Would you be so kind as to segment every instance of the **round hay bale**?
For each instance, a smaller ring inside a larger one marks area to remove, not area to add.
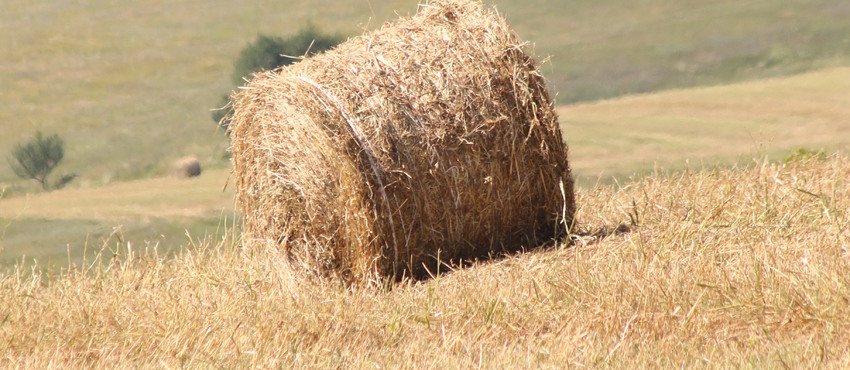
[[[189,178],[201,175],[201,168],[200,163],[197,157],[193,156],[188,156],[183,158],[182,158],[175,161],[172,166],[172,173],[174,177],[181,178]]]
[[[524,45],[496,12],[478,2],[443,0],[420,6],[419,13],[345,42],[329,52],[274,71],[261,73],[231,97],[233,108],[230,136],[237,203],[244,217],[243,241],[246,248],[278,248],[291,262],[321,276],[338,276],[351,283],[376,283],[386,277],[421,276],[433,271],[439,262],[485,257],[552,239],[572,223],[575,209],[573,182],[556,113],[534,59],[522,51]]]

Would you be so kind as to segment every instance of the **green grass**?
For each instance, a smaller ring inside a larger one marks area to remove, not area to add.
[[[81,176],[75,182],[84,186],[164,174],[170,161],[188,154],[196,154],[206,167],[224,167],[226,140],[210,118],[210,110],[228,90],[232,65],[240,49],[259,33],[290,34],[311,19],[329,31],[358,32],[359,23],[366,23],[370,14],[368,6],[319,13],[319,9],[335,9],[329,1],[309,7],[307,2],[289,4],[272,1],[258,1],[250,3],[192,1],[177,3],[150,1],[121,4],[100,0],[92,0],[72,4],[13,1],[0,4],[0,27],[4,36],[0,41],[4,56],[0,73],[0,118],[4,133],[0,138],[0,152],[5,157],[13,145],[37,130],[59,133],[66,141],[66,159],[56,172],[77,172]],[[0,182],[20,183],[4,164],[0,169]],[[392,14],[385,5],[380,5],[384,19]]]
[[[50,219],[34,218],[0,219],[3,235],[0,235],[0,271],[16,264],[24,266],[33,265],[36,261],[40,266],[63,267],[69,263],[80,264],[87,258],[91,261],[98,252],[105,252],[107,256],[118,250],[125,252],[129,248],[140,254],[146,249],[157,249],[164,257],[178,251],[190,241],[189,237],[196,239],[223,233],[226,221],[230,227],[232,214],[226,219],[222,216],[129,219],[118,221],[109,221],[86,219]]]
[[[554,54],[551,78],[559,91],[561,104],[680,87],[724,84],[729,82],[784,75],[825,67],[848,64],[850,52],[850,25],[845,21],[850,13],[850,3],[831,1],[763,0],[729,1],[711,1],[688,0],[682,1],[641,0],[637,1],[566,1],[537,23],[542,25],[537,32],[529,32],[527,38],[539,41],[541,48]],[[554,31],[551,26],[560,24],[560,30]]]
[[[0,199],[0,266],[10,266],[27,256],[27,265],[34,259],[49,265],[63,265],[69,262],[79,263],[87,250],[89,257],[105,248],[109,250],[130,247],[137,251],[156,246],[160,252],[169,253],[187,244],[187,234],[195,238],[215,237],[234,224],[233,188],[223,189],[228,177],[228,170],[205,171],[200,177],[186,180],[171,178],[144,179],[91,188],[66,189],[29,196]]]
[[[55,172],[80,174],[71,186],[91,186],[164,174],[172,160],[187,154],[197,154],[206,168],[225,167],[226,139],[212,124],[209,111],[228,90],[232,63],[240,49],[260,33],[287,36],[309,21],[328,31],[356,34],[416,9],[412,1],[259,1],[241,2],[191,0],[176,3],[147,0],[121,4],[104,0],[86,0],[72,3],[11,0],[0,3],[0,49],[4,52],[0,65],[0,156],[7,157],[13,146],[38,130],[59,133],[67,142],[66,159]],[[850,64],[850,5],[834,1],[754,0],[730,2],[642,0],[586,1],[559,0],[555,1],[495,1],[522,38],[535,42],[537,55],[552,57],[542,68],[562,104],[678,87],[726,83],[733,81],[791,74],[818,68]],[[16,179],[8,166],[0,163],[0,188],[9,188],[7,196],[37,190],[31,183]]]

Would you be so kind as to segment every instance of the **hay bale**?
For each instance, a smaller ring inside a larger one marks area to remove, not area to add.
[[[422,5],[418,14],[352,39],[333,50],[276,71],[260,73],[232,98],[233,110],[230,129],[237,202],[244,217],[243,238],[246,248],[278,247],[295,264],[322,275],[335,275],[351,282],[376,282],[385,277],[420,276],[441,261],[484,257],[550,239],[572,223],[574,211],[573,183],[554,107],[533,58],[523,53],[523,44],[496,12],[477,2],[446,0]]]
[[[189,178],[201,175],[201,168],[200,163],[197,157],[193,156],[189,156],[176,160],[172,165],[172,176],[179,178]]]

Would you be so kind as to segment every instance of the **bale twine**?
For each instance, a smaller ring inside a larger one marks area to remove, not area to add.
[[[572,223],[575,209],[572,178],[554,107],[533,58],[523,53],[523,44],[496,11],[466,0],[443,0],[420,6],[418,14],[352,39],[333,50],[275,71],[258,74],[232,98],[231,146],[237,203],[244,217],[243,240],[246,248],[277,248],[296,265],[322,276],[338,276],[351,283],[375,283],[386,277],[420,276],[433,270],[440,261],[485,257],[550,240]]]
[[[172,176],[179,178],[189,178],[199,176],[201,172],[201,168],[200,163],[197,157],[193,156],[189,156],[176,160],[172,165]]]

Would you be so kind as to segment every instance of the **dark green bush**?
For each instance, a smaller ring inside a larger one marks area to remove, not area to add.
[[[305,55],[310,56],[332,48],[346,39],[340,34],[331,35],[322,33],[314,25],[308,25],[295,34],[287,38],[258,35],[255,41],[243,48],[234,64],[234,70],[232,74],[232,80],[235,86],[243,85],[245,79],[249,79],[253,73],[265,70],[270,70],[296,62]],[[212,118],[226,130],[229,123],[225,118],[229,109],[218,109],[212,111]],[[223,108],[228,102],[229,96],[224,95],[218,106]]]
[[[14,173],[18,176],[24,179],[31,179],[35,180],[41,184],[44,190],[48,189],[47,175],[57,166],[64,156],[64,141],[56,134],[46,137],[39,131],[33,139],[25,143],[16,145],[12,153],[16,163],[9,161]]]

